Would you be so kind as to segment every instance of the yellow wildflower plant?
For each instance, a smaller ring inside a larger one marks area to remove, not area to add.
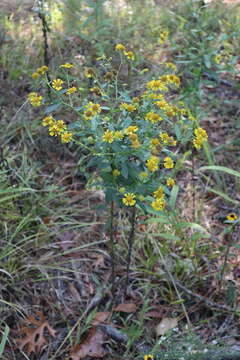
[[[160,91],[164,92],[168,91],[168,87],[165,84],[165,83],[160,80],[153,80],[147,83],[147,89],[154,91]]]
[[[136,203],[136,199],[135,201],[136,195],[133,193],[125,193],[123,198],[122,199],[123,204],[127,206],[134,206]]]
[[[62,84],[63,86],[64,81],[58,78],[56,80],[55,78],[52,82],[52,87],[57,91],[59,91],[63,88]]]

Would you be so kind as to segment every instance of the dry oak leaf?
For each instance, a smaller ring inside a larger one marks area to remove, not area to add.
[[[113,308],[113,311],[125,312],[128,313],[135,312],[137,308],[136,304],[132,303],[121,303],[123,304],[119,304],[117,307]]]
[[[42,312],[38,311],[35,316],[31,315],[23,320],[24,324],[18,331],[19,335],[23,337],[14,340],[15,341],[17,348],[23,351],[25,348],[25,351],[28,356],[32,353],[39,354],[47,343],[45,332],[47,330],[52,337],[55,337],[56,332],[49,324]]]
[[[70,354],[70,358],[73,360],[79,360],[84,358],[88,356],[94,358],[101,358],[105,356],[106,352],[102,345],[103,345],[105,337],[105,335],[101,330],[96,328],[97,327],[92,327],[89,331],[86,337],[81,344],[76,345],[71,351]]]
[[[96,326],[97,325],[102,324],[100,323],[105,323],[110,316],[111,314],[112,313],[108,311],[106,312],[97,312],[94,317],[92,323],[92,325]]]
[[[156,326],[156,332],[157,336],[163,335],[170,330],[178,326],[178,320],[175,318],[169,318],[165,317],[167,318],[163,318],[160,323]]]

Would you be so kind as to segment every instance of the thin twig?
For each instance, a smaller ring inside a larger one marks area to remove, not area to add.
[[[236,312],[236,309],[230,307],[226,305],[216,303],[201,295],[195,293],[190,290],[180,283],[178,280],[174,279],[177,286],[182,290],[189,295],[198,299],[203,302],[210,307],[218,309],[222,311],[232,312]]]

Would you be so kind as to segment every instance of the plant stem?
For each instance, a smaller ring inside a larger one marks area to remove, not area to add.
[[[128,240],[128,249],[127,268],[127,275],[125,287],[125,292],[124,290],[125,298],[127,294],[127,290],[129,282],[129,274],[131,258],[135,232],[135,228],[136,212],[136,207],[134,206],[131,210],[131,227]]]
[[[49,49],[48,40],[48,34],[50,31],[45,12],[44,3],[47,0],[41,0],[40,2],[41,8],[38,14],[39,17],[42,23],[42,29],[44,44],[44,65],[48,67],[49,67],[49,62],[50,64],[48,49]],[[51,80],[48,69],[46,72],[48,83],[51,83]],[[48,87],[48,93],[50,97],[50,87]]]
[[[111,287],[112,301],[114,304],[116,290],[115,285],[115,261],[114,242],[114,222],[113,224],[114,216],[114,201],[111,201],[110,210],[110,247],[111,265]]]
[[[219,284],[219,291],[221,291],[222,284],[223,280],[223,278],[225,271],[228,259],[229,251],[230,253],[230,248],[232,244],[231,239],[231,234],[227,233],[229,234],[226,234],[225,238],[227,242],[227,246],[224,258],[224,262],[221,270]]]

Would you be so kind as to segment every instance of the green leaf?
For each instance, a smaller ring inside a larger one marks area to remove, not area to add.
[[[207,170],[220,171],[225,172],[231,175],[238,177],[240,177],[240,172],[236,171],[226,167],[222,166],[214,165],[210,165],[212,166],[204,166],[198,169],[199,172]]]
[[[206,190],[213,193],[218,195],[227,201],[236,205],[239,205],[240,203],[240,201],[236,200],[235,200],[231,198],[226,194],[218,190],[215,190],[210,188],[206,188]]]
[[[0,356],[3,355],[4,349],[6,344],[7,338],[8,340],[9,330],[10,330],[7,324],[6,323],[5,327],[2,337],[0,345]]]
[[[167,240],[177,240],[177,241],[181,239],[177,236],[171,233],[151,233],[151,235],[155,236],[160,237]]]
[[[174,210],[176,206],[176,202],[178,193],[179,191],[179,187],[178,185],[174,185],[171,191],[170,196],[169,205],[172,210]]]
[[[47,114],[56,110],[61,106],[61,103],[58,103],[54,104],[50,106],[49,106],[45,109],[44,113]]]

